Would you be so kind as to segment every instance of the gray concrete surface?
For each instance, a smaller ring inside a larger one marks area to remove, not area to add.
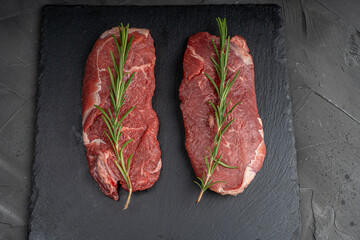
[[[300,188],[301,220],[302,224],[300,239],[360,239],[360,136],[360,1],[315,0],[285,1],[260,0],[256,1],[212,0],[194,1],[188,0],[166,1],[157,0],[153,1],[138,0],[134,1],[58,1],[44,0],[30,1],[19,0],[15,1],[0,1],[0,181],[0,239],[27,239],[28,202],[30,193],[32,156],[34,145],[37,69],[41,8],[44,4],[136,4],[140,5],[157,4],[208,4],[276,3],[283,7],[286,27],[288,65],[298,160],[298,171]]]

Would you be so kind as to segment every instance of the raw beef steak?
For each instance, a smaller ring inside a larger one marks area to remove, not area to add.
[[[240,68],[240,73],[226,100],[232,100],[227,109],[231,109],[234,104],[240,101],[242,103],[238,105],[224,124],[224,126],[232,119],[236,119],[222,137],[219,149],[219,155],[223,154],[222,160],[225,164],[239,168],[231,169],[218,165],[212,176],[213,181],[226,181],[226,183],[216,183],[210,189],[223,195],[236,195],[244,191],[262,166],[266,153],[262,124],[257,108],[254,80],[254,68],[252,58],[245,40],[239,36],[231,37],[231,43],[228,61],[228,70],[227,79],[232,79]],[[216,122],[214,112],[207,100],[217,104],[218,100],[214,87],[204,73],[209,74],[219,85],[219,80],[210,57],[217,58],[211,39],[215,40],[218,48],[219,38],[203,31],[190,37],[188,43],[183,62],[184,77],[179,90],[185,129],[186,140],[185,144],[193,167],[197,176],[201,177],[206,168],[204,157],[208,154],[207,147],[211,148],[216,131]]]
[[[155,87],[154,69],[155,61],[155,50],[152,37],[147,29],[134,29],[129,29],[129,37],[134,36],[124,70],[130,73],[126,75],[125,81],[134,72],[134,77],[126,92],[126,100],[120,113],[120,117],[133,106],[137,106],[123,121],[123,134],[119,143],[120,147],[128,139],[134,139],[123,151],[126,160],[132,152],[134,155],[131,162],[130,175],[133,191],[143,190],[151,187],[159,177],[161,166],[161,153],[157,139],[158,125],[158,120],[155,112],[152,108],[152,99]],[[119,199],[117,188],[119,181],[123,188],[127,190],[127,185],[114,162],[116,158],[110,142],[104,132],[108,130],[101,116],[101,112],[94,107],[94,103],[105,109],[111,108],[110,87],[109,66],[114,73],[110,50],[112,50],[118,62],[118,54],[112,34],[119,38],[118,28],[114,28],[102,34],[95,44],[87,60],[83,81],[82,102],[82,111],[83,139],[87,152],[89,171],[104,193],[115,200]]]

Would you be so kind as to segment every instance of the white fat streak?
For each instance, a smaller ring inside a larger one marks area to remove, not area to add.
[[[137,32],[145,36],[146,37],[148,37],[149,33],[149,30],[148,29],[138,28],[130,28],[129,31],[129,33],[136,32]]]
[[[156,168],[152,171],[149,172],[151,173],[155,173],[159,171],[160,171],[162,164],[161,159],[160,159]]]
[[[102,139],[95,139],[90,142],[91,143],[95,143],[100,145],[100,143],[106,144],[105,143]]]
[[[158,163],[158,164],[154,170],[149,172],[150,173],[155,173],[159,171],[160,171],[160,170],[162,166],[161,158]],[[144,161],[141,166],[140,173],[142,175],[144,175],[144,167],[146,164]]]
[[[88,136],[86,132],[83,132],[83,139],[84,145],[86,145],[90,143],[89,138],[88,140]]]
[[[110,155],[109,151],[103,151],[105,152],[100,152],[98,156],[97,157],[98,160],[96,162],[96,169],[100,174],[102,176],[106,176],[110,175],[112,177],[110,178],[106,177],[101,179],[104,181],[108,184],[112,185],[112,181],[109,180],[115,176],[116,176],[112,169],[105,163],[107,163],[106,158],[107,160],[110,156]],[[91,170],[94,171],[95,169]]]
[[[263,139],[264,137],[264,132],[262,127],[259,131],[259,132],[262,137]],[[263,124],[261,118],[258,118],[258,120],[261,126],[263,126]]]
[[[223,139],[223,143],[222,143],[224,147],[231,148],[230,146],[230,142],[226,141],[228,140]]]
[[[104,69],[99,69],[98,63],[99,53],[103,48],[107,41],[111,40],[109,38],[105,43],[101,45],[101,46],[97,51],[96,59],[97,77],[97,82],[95,83],[97,87],[97,88],[94,92],[90,94],[89,98],[91,99],[91,98],[95,99],[95,104],[91,107],[86,110],[83,115],[82,124],[84,126],[86,120],[91,111],[96,107],[94,105],[101,105],[100,104],[101,100],[99,94],[100,89],[101,91],[101,84],[102,82],[100,78],[100,72],[104,71]]]
[[[162,166],[162,162],[160,158],[159,161],[155,169],[151,171],[148,172],[151,173],[156,173],[156,172],[160,171],[160,170]],[[145,175],[144,167],[147,165],[146,162],[143,161],[140,168],[140,175]]]
[[[101,100],[100,99],[99,92],[101,89],[101,81],[98,81],[98,83],[96,83],[97,87],[96,91],[95,91],[91,94],[90,94],[89,98],[94,98],[95,100],[94,106],[95,105],[99,105]],[[82,121],[82,126],[84,126],[86,120],[90,113],[95,107],[93,106],[89,108],[84,112],[84,113]]]
[[[83,139],[84,145],[86,145],[94,143],[100,145],[100,143],[106,144],[105,143],[102,139],[97,138],[99,139],[94,139],[91,141],[90,141],[86,132],[83,132]]]
[[[122,129],[122,131],[135,130],[144,130],[145,128],[146,127],[132,128],[123,126]]]
[[[235,47],[232,45],[230,45],[232,50],[235,54],[235,55],[240,57],[246,65],[252,65],[253,63],[251,55],[242,48]]]
[[[261,147],[264,143],[264,140],[262,140],[255,151],[255,155],[253,159],[251,160],[250,164],[246,167],[244,175],[243,182],[240,189],[238,190],[241,191],[237,193],[240,193],[244,191],[244,190],[250,183],[254,178],[257,172],[257,170],[254,170],[252,167],[253,162],[255,162],[259,154],[264,154],[259,152],[259,151]]]
[[[119,32],[118,27],[113,27],[113,28],[103,33],[100,37],[100,39],[103,39],[114,34],[115,36],[119,36]],[[129,33],[137,32],[143,35],[147,38],[149,34],[149,30],[148,29],[136,28],[129,28]]]
[[[204,60],[201,56],[197,54],[193,47],[192,47],[188,45],[188,47],[187,47],[191,52],[191,56],[193,56],[193,57],[198,59],[203,62],[204,62]]]
[[[150,63],[146,64],[138,66],[134,66],[132,67],[128,70],[126,71],[129,72],[134,72],[138,70],[140,70],[144,71],[145,68],[151,67],[151,65],[153,64]]]

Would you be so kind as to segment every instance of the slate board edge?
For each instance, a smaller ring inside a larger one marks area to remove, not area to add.
[[[287,106],[288,115],[287,113],[288,121],[288,127],[289,125],[288,131],[290,132],[292,144],[291,145],[295,147],[295,138],[293,122],[292,102],[289,90],[290,86],[289,79],[287,64],[286,37],[286,31],[284,21],[284,11],[280,5],[274,4],[274,5],[278,6],[278,10],[281,21],[281,26],[279,29],[279,38],[282,42],[282,50],[284,55],[284,59],[286,63],[285,72],[285,77],[287,96],[288,108]],[[293,159],[291,164],[294,172],[295,179],[291,180],[295,182],[298,199],[297,205],[298,205],[296,213],[298,217],[298,229],[295,230],[292,236],[292,240],[300,238],[301,227],[300,210],[299,205],[300,207],[299,184],[297,170],[297,156],[296,149],[294,148],[292,149],[293,153]]]
[[[289,80],[287,67],[286,44],[284,18],[284,13],[281,6],[277,4],[227,4],[187,5],[104,5],[68,5],[50,4],[43,7],[41,13],[41,30],[39,38],[40,46],[39,44],[40,49],[38,59],[39,59],[38,72],[38,87],[36,97],[37,104],[36,113],[35,140],[33,157],[32,178],[32,186],[29,204],[29,214],[28,227],[29,225],[28,238],[33,229],[31,223],[33,218],[32,213],[36,206],[39,188],[36,185],[35,177],[39,168],[35,157],[38,149],[39,136],[38,138],[39,128],[38,119],[41,112],[39,105],[42,88],[42,83],[43,75],[41,74],[44,67],[44,39],[45,41],[44,31],[46,23],[45,18],[48,9],[55,8],[75,8],[80,7],[84,8],[101,7],[119,7],[123,6],[130,7],[166,7],[171,6],[175,7],[196,6],[200,7],[205,6],[210,6],[225,5],[229,6],[234,5],[255,6],[262,5],[262,6],[277,7],[281,21],[280,20],[281,25],[279,28],[279,37],[282,43],[278,45],[281,46],[280,50],[282,50],[284,55],[284,59],[286,63],[285,71],[286,73],[284,77],[285,78],[287,94],[287,101],[288,105],[287,110],[289,114],[288,116],[288,131],[290,132],[293,146],[295,146],[295,140],[292,116],[291,99],[289,93]],[[296,191],[299,197],[299,191],[298,176],[296,170],[296,148],[292,149],[294,158],[291,164],[295,173],[296,179],[292,179],[296,184]],[[293,234],[291,239],[299,239],[299,235],[301,227],[299,209],[297,208],[299,227]]]
[[[48,8],[53,8],[51,7],[60,8],[69,8],[80,7],[84,8],[103,7],[110,7],[108,8],[115,7],[184,7],[188,6],[195,7],[216,6],[222,6],[220,5],[229,6],[263,6],[276,7],[280,9],[279,11],[283,13],[282,8],[283,7],[278,4],[273,3],[259,4],[252,3],[246,4],[228,4],[224,3],[216,4],[211,3],[213,4],[190,4],[182,5],[178,4],[174,5],[163,5],[165,4],[159,5],[145,5],[133,4],[113,5],[97,5],[77,4],[72,5],[64,4],[48,4],[43,6],[42,9],[41,15],[43,16],[46,12]],[[283,14],[281,14],[282,19],[283,21]]]
[[[38,169],[38,164],[36,160],[36,155],[38,148],[38,143],[39,139],[38,135],[39,131],[39,125],[38,118],[40,111],[41,111],[39,107],[41,92],[41,84],[43,76],[42,74],[44,66],[44,50],[43,52],[44,46],[44,31],[46,22],[44,17],[48,8],[48,4],[42,8],[40,15],[41,21],[40,19],[41,25],[39,40],[39,50],[38,61],[39,63],[37,69],[38,80],[37,83],[36,102],[35,127],[34,134],[35,132],[34,140],[35,138],[34,145],[34,151],[32,157],[33,163],[32,167],[31,186],[31,192],[29,198],[29,208],[28,229],[27,238],[29,238],[32,230],[32,222],[33,215],[32,213],[36,206],[36,202],[38,197],[38,193],[39,189],[36,185],[36,181],[35,177],[37,173]]]

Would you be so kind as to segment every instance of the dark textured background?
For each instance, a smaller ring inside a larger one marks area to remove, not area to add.
[[[193,1],[187,0],[163,1],[159,0],[151,1],[138,0],[132,1],[62,1],[50,0],[20,1],[1,1],[0,16],[0,151],[0,239],[25,239],[27,235],[28,204],[31,182],[31,170],[34,141],[37,71],[39,44],[41,7],[46,4],[175,4],[248,3],[276,3],[283,7],[285,19],[288,67],[298,162],[298,171],[300,187],[301,220],[302,226],[300,239],[357,239],[360,234],[359,224],[360,220],[360,182],[359,178],[360,166],[359,136],[360,130],[360,79],[360,2],[356,0],[349,1],[323,0],[284,1],[270,0],[239,1],[231,0],[220,1],[216,0]]]
[[[77,6],[73,7],[51,6],[44,9],[40,51],[41,55],[38,94],[37,133],[35,141],[34,180],[30,221],[30,239],[110,239],[118,236],[124,239],[149,239],[250,239],[277,240],[297,238],[299,225],[299,205],[295,150],[288,86],[284,35],[280,7],[273,5],[218,5],[212,6],[104,7],[93,7]],[[208,191],[199,205],[194,205],[200,190],[193,182],[195,178],[184,145],[184,129],[181,115],[178,91],[182,78],[182,63],[188,37],[200,31],[206,31],[216,34],[218,30],[215,19],[218,15],[227,18],[229,35],[237,34],[245,36],[253,57],[255,69],[255,83],[260,116],[263,120],[267,155],[262,169],[244,193],[236,197],[225,197]],[[88,172],[85,151],[82,141],[81,112],[81,101],[82,78],[87,57],[98,37],[107,29],[111,28],[121,22],[130,22],[132,27],[143,27],[149,29],[154,40],[157,59],[155,69],[156,88],[153,105],[159,119],[159,131],[158,138],[162,152],[163,167],[158,181],[151,189],[134,194],[129,209],[123,212],[122,206],[127,194],[120,190],[120,203],[104,196]]]

